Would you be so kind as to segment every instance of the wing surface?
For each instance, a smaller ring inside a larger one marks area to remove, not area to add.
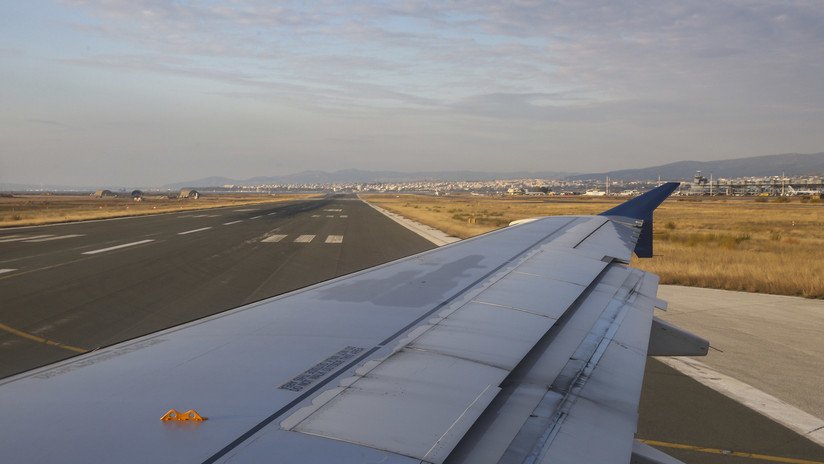
[[[124,343],[0,381],[0,449],[10,462],[87,462],[114,455],[118,462],[429,462],[629,462],[654,306],[665,306],[656,296],[657,277],[626,267],[645,222],[628,215],[549,217],[510,227]],[[168,423],[157,420],[168,408],[196,409],[209,420],[201,423]]]

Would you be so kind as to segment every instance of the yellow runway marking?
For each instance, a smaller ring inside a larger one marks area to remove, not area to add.
[[[2,330],[17,336],[23,338],[53,346],[78,353],[85,353],[89,350],[69,345],[67,345],[51,340],[47,339],[25,332],[19,330],[1,323],[0,324],[0,330]]]
[[[638,439],[638,441],[646,444],[652,446],[680,449],[699,452],[746,458],[782,463],[793,464],[824,464],[824,461],[817,461],[802,459],[790,458],[753,453],[727,450],[674,443],[643,439]]]

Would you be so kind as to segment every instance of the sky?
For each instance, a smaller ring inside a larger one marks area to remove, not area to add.
[[[549,1],[326,2],[107,0],[10,0],[0,3],[0,183],[149,186],[210,176],[238,178],[345,169],[417,171],[438,170],[594,172],[655,165],[681,160],[710,160],[779,153],[824,151],[824,1]]]

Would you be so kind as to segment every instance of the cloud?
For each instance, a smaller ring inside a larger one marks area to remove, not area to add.
[[[447,1],[430,4],[398,2],[344,5],[329,1],[304,5],[258,1],[217,4],[213,2],[168,2],[157,0],[119,2],[87,0],[68,2],[97,19],[77,26],[164,56],[217,57],[237,63],[243,69],[257,67],[286,81],[313,82],[334,87],[343,80],[346,91],[363,92],[371,85],[384,88],[378,93],[412,96],[398,101],[415,105],[425,100],[438,100],[446,104],[486,91],[550,92],[572,88],[588,90],[592,98],[670,98],[702,91],[701,87],[741,87],[741,72],[752,74],[747,80],[759,88],[759,75],[775,65],[804,68],[805,75],[824,70],[824,10],[809,2],[624,2],[606,1],[581,3],[525,1],[512,3]],[[213,73],[193,65],[194,72]]]
[[[254,153],[298,153],[300,162],[309,162],[308,153],[342,154],[361,160],[382,160],[389,153],[429,153],[429,168],[436,169],[450,153],[465,153],[477,166],[501,163],[500,151],[546,156],[548,149],[577,154],[571,163],[593,160],[606,151],[659,161],[662,148],[673,158],[740,155],[753,151],[819,151],[824,141],[824,10],[819,2],[798,0],[658,1],[487,1],[275,2],[267,1],[63,0],[58,25],[27,27],[0,52],[20,65],[12,93],[19,105],[6,111],[45,121],[66,121],[66,110],[84,102],[78,113],[93,135],[96,121],[117,118],[133,121],[166,114],[145,109],[169,95],[181,95],[174,124],[188,124],[188,134],[171,124],[147,124],[143,138],[158,143],[152,149],[161,153],[167,145],[188,151],[189,139],[215,134],[215,127],[234,124],[217,138],[227,140],[225,147],[213,141],[209,145],[218,159],[225,150]],[[89,96],[89,88],[106,88],[106,94],[130,104],[114,107]],[[46,56],[62,66],[57,73],[29,57]],[[194,113],[215,104],[209,118],[189,117]],[[77,152],[87,152],[88,139],[77,139]],[[288,129],[272,134],[273,121]],[[583,171],[587,167],[568,164],[565,169]],[[25,143],[40,139],[34,129]],[[357,147],[346,153],[341,145]],[[415,155],[412,164],[426,159]],[[47,99],[41,88],[51,89]]]
[[[54,120],[42,119],[26,119],[27,122],[39,125],[55,127],[62,128],[70,128],[70,126],[59,121]]]

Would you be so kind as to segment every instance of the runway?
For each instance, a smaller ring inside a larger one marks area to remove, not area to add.
[[[4,230],[0,231],[0,378],[84,352],[122,341],[435,247],[434,245],[353,197],[330,197],[325,199],[130,218]],[[824,462],[822,449],[798,435],[652,359],[648,362],[637,437],[673,446],[660,448],[688,463],[762,463],[775,462],[816,464]],[[754,456],[734,455],[726,451],[745,452]],[[719,451],[695,450],[702,447]]]
[[[3,298],[0,313],[0,378],[84,352],[149,333],[431,248],[432,244],[397,225],[357,199],[338,198],[230,208],[6,230],[0,231],[0,294]]]

